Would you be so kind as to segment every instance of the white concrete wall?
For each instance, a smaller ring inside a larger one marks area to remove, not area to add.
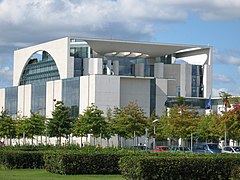
[[[95,103],[100,109],[104,111],[105,115],[108,109],[109,108],[114,109],[114,107],[119,107],[120,105],[120,77],[118,76],[97,75],[96,75],[95,78],[95,93],[94,91],[95,97]]]
[[[164,72],[164,64],[162,63],[155,63],[154,66],[154,77],[157,78],[163,78]]]
[[[139,106],[143,107],[144,111],[145,111],[147,116],[149,116],[150,112],[150,79],[140,78],[121,77],[120,82],[120,106],[124,106],[128,104],[130,103],[128,102],[136,102]]]
[[[210,65],[204,65],[203,76],[204,93],[204,98],[209,98],[209,97],[212,93],[212,66]]]
[[[176,96],[176,87],[179,86],[180,86],[180,65],[178,64],[164,64],[164,77],[165,79],[169,79],[168,84],[168,96]]]
[[[31,113],[30,110],[31,112],[31,96],[32,86],[30,85],[22,85],[24,86],[19,86],[18,89],[18,109],[17,114],[22,117],[25,116],[30,117]]]
[[[55,105],[56,102],[58,101],[62,101],[62,80],[56,80],[54,81],[48,81],[46,85],[46,116],[47,118],[52,117],[52,111],[54,111]]]
[[[79,108],[79,113],[82,114],[83,112],[89,104],[89,78],[91,77],[87,76],[81,76],[80,79],[80,99],[79,103],[80,101]]]
[[[181,67],[180,78],[180,96],[185,97],[191,97],[192,95],[192,87],[191,89],[192,85],[192,66],[188,64],[181,64],[180,67]]]
[[[5,110],[5,88],[1,88],[3,89],[0,89],[0,112],[3,110]]]
[[[14,57],[13,86],[15,86],[19,85],[20,78],[23,72],[24,68],[27,64],[30,57],[36,52],[42,50],[47,51],[53,58],[57,66],[60,76],[61,79],[68,78],[72,77],[72,73],[68,73],[69,69],[67,68],[72,68],[72,61],[68,60],[70,59],[69,46],[69,39],[70,38],[66,37],[64,38],[48,42],[33,46],[21,49],[14,51]]]
[[[176,91],[177,93],[176,89],[177,91],[176,87],[177,88],[176,80],[174,79],[169,79],[167,85],[167,91],[168,89],[167,95],[170,96],[176,96]]]
[[[165,103],[167,99],[167,92],[168,84],[168,80],[164,79],[156,79],[156,114],[159,115],[163,115],[163,114],[166,110]]]
[[[74,77],[74,57],[69,57],[69,59],[67,65],[68,66],[67,69],[68,69],[67,73],[67,77]]]
[[[108,108],[114,109],[112,108],[117,107],[119,107],[120,103],[120,77],[118,76],[98,75],[90,75],[88,76],[84,76],[80,77],[80,104],[79,111],[81,115],[85,109],[93,103],[100,109],[104,111],[104,113],[106,113]]]
[[[136,64],[135,65],[135,76],[142,76],[143,78],[144,74],[144,63],[138,63]]]
[[[83,66],[84,72],[83,70],[83,75],[90,75],[99,74],[103,74],[103,62],[102,58],[84,58],[83,62]]]
[[[119,61],[113,61],[113,71],[114,75],[119,75]]]
[[[113,61],[109,60],[108,59],[106,67],[107,69],[107,75],[111,75],[112,69],[112,62]]]

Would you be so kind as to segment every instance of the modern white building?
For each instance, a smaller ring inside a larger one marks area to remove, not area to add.
[[[14,51],[14,64],[13,87],[5,88],[0,89],[0,107],[13,115],[30,116],[30,111],[37,112],[47,117],[51,117],[55,101],[62,101],[67,106],[71,108],[73,115],[81,114],[85,108],[93,103],[99,108],[106,112],[108,108],[120,107],[125,105],[132,101],[136,102],[143,107],[148,116],[153,110],[160,116],[166,107],[166,102],[174,103],[177,96],[185,97],[186,101],[203,109],[205,105],[205,101],[211,95],[212,85],[212,48],[208,46],[181,45],[139,42],[68,37],[59,39]]]

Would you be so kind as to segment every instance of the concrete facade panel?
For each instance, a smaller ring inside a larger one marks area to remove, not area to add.
[[[147,116],[150,114],[150,79],[131,78],[125,78],[125,77],[120,79],[120,106],[124,106],[128,104],[130,103],[128,102],[136,102],[139,106],[143,107],[144,111],[145,111]]]
[[[3,88],[4,89],[0,89],[0,98],[1,96],[0,101],[0,109],[1,107],[0,111],[5,110],[5,89]]]
[[[14,67],[13,82],[13,86],[15,86],[19,85],[20,78],[23,72],[24,68],[27,64],[29,59],[32,55],[38,51],[44,50],[48,52],[53,58],[57,66],[60,76],[61,79],[67,78],[71,78],[68,75],[69,68],[73,68],[69,65],[70,61],[69,62],[70,57],[69,50],[69,38],[67,37],[65,38],[64,38],[48,42],[37,45],[22,49],[16,50],[14,53]]]
[[[56,102],[58,101],[62,101],[62,80],[57,80],[53,81],[48,81],[46,85],[46,117],[52,117],[52,111],[54,111],[54,107]]]
[[[167,100],[167,87],[168,81],[164,79],[156,79],[156,111],[155,109],[156,114],[161,116],[162,114],[163,116],[164,111],[166,111],[165,103]]]
[[[19,86],[18,89],[18,103],[17,108],[18,106],[17,110],[18,108],[17,114],[22,117],[25,116],[29,117],[31,113],[30,114],[31,108],[31,85],[22,85],[24,86]]]
[[[85,110],[88,105],[89,107],[89,76],[84,76],[80,77],[80,98],[79,113],[82,114],[84,110]]]
[[[188,64],[181,64],[180,67],[181,67],[180,74],[181,74],[180,77],[180,96],[185,97],[191,97],[192,95],[192,90],[191,92],[192,88],[191,89],[192,85],[192,66]]]
[[[95,89],[95,104],[106,113],[108,108],[114,109],[114,107],[119,107],[120,105],[120,77],[118,76],[97,75],[96,75],[95,78],[96,78],[95,82],[96,84],[94,85],[98,88]]]

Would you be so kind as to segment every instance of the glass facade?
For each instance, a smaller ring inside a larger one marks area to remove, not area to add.
[[[79,109],[80,91],[80,77],[76,77],[74,78],[64,79],[62,83],[62,100],[65,106],[71,108],[71,112],[72,116],[73,116],[77,117],[79,113]]]
[[[156,79],[151,79],[150,82],[150,114],[154,112],[155,110],[156,112]]]
[[[168,105],[166,106],[172,108],[174,104],[181,105],[185,105],[190,106],[196,108],[200,108],[205,109],[205,105],[206,99],[202,99],[190,98],[184,98],[182,102],[178,102],[180,101],[176,98],[178,97],[168,97],[167,102],[166,104]]]
[[[171,55],[167,55],[165,56],[158,57],[157,56],[156,61],[159,62],[166,64],[172,64],[172,56]]]
[[[46,114],[46,83],[44,82],[40,84],[33,84],[32,87],[31,96],[32,94],[31,103],[31,111],[42,115],[45,116]]]
[[[88,58],[92,57],[92,50],[87,46],[83,44],[79,44],[78,46],[80,47],[71,47],[70,50],[70,56],[74,57],[74,77],[82,76],[83,74],[83,60],[84,58]]]
[[[135,74],[135,64],[142,63],[144,63],[144,76],[151,77],[155,76],[154,75],[154,66],[152,62],[148,61],[148,59],[140,58],[125,57],[111,56],[104,56],[103,61],[103,74],[106,74],[106,65],[108,60],[114,61],[118,61],[119,63],[119,75],[128,76],[134,76]]]
[[[203,97],[203,73],[202,66],[198,65],[192,65],[192,97]]]
[[[49,53],[45,51],[39,51],[34,54],[31,57],[28,63],[25,67],[22,75],[20,79],[20,85],[31,84],[35,83],[44,82],[51,80],[55,80],[60,79],[60,76],[55,62]]]
[[[16,87],[9,87],[11,88],[6,88],[5,91],[5,109],[8,113],[8,114],[12,115],[16,115],[17,113],[18,96],[18,88]]]

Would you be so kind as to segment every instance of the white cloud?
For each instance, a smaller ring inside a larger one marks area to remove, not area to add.
[[[225,76],[227,75],[221,74],[214,74],[213,77],[213,81],[220,83],[229,83],[234,81],[229,77]]]
[[[190,0],[146,0],[142,1],[136,0],[50,0],[23,0],[19,1],[13,0],[0,0],[0,56],[3,51],[12,51],[19,47],[25,47],[34,44],[66,36],[93,37],[134,40],[148,40],[155,36],[159,29],[168,29],[163,26],[158,26],[162,23],[185,22],[192,13],[198,16],[204,20],[213,20],[240,19],[240,0],[200,0],[196,1]],[[240,65],[240,53],[235,55],[217,54],[217,62],[221,62]],[[0,72],[9,72],[5,74],[10,74],[10,70],[5,69],[6,65],[1,65]],[[217,77],[217,79],[224,80],[224,77]],[[1,79],[3,79],[4,74],[1,74]],[[227,82],[226,77],[224,82]]]
[[[0,85],[3,85],[5,84],[5,86],[10,86],[10,84],[12,80],[13,73],[11,68],[7,66],[0,66]],[[3,86],[0,86],[1,87]]]
[[[189,0],[147,0],[143,1],[135,0],[76,0],[71,0],[67,1],[63,0],[23,0],[19,1],[13,0],[2,0],[0,3],[0,21],[1,25],[0,34],[3,34],[0,39],[1,43],[11,39],[20,43],[25,39],[24,41],[37,40],[36,35],[43,36],[47,39],[74,34],[86,36],[98,36],[105,37],[116,36],[116,38],[123,37],[129,37],[133,39],[139,38],[144,39],[153,36],[157,25],[161,22],[184,22],[188,17],[190,12],[194,12],[204,19],[239,19],[240,15],[239,11],[240,7],[240,0],[212,0],[214,1],[202,0],[195,1]]]
[[[203,0],[205,1],[204,3],[205,7],[203,8],[197,8],[196,11],[199,12],[200,16],[203,20],[221,20],[236,19],[240,19],[240,15],[239,11],[240,5],[240,1],[238,0],[217,0],[207,1]]]
[[[240,65],[240,50],[229,50],[219,51],[216,49],[215,49],[213,54],[214,58],[214,62],[220,64],[229,64]]]
[[[214,88],[212,90],[212,97],[219,97],[219,92],[226,92],[232,95],[233,96],[239,96],[240,91],[240,87],[238,87],[238,88],[234,90],[235,91],[225,88],[218,88],[220,89]]]

